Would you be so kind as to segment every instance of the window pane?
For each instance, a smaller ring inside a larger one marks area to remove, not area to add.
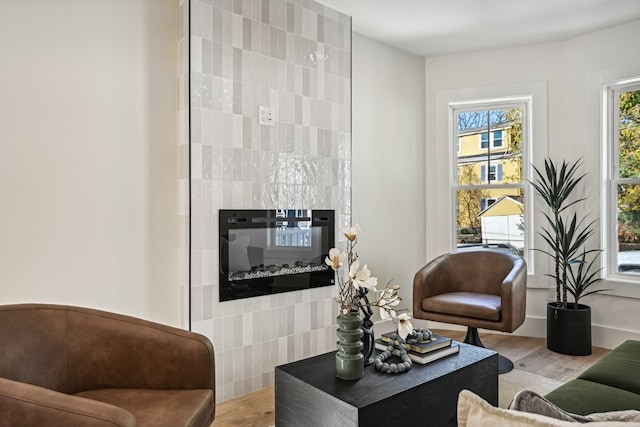
[[[619,254],[618,261],[618,271],[621,273],[631,273],[640,274],[640,184],[626,184],[622,185],[618,185],[618,250]]]
[[[527,257],[524,247],[525,236],[524,187],[522,170],[525,142],[523,136],[524,103],[516,102],[489,107],[485,105],[462,112],[454,110],[454,117],[457,129],[451,140],[456,145],[455,168],[457,175],[454,191],[456,199],[456,252],[474,250],[480,247]]]
[[[640,177],[640,89],[634,91],[622,92],[619,96],[619,142],[619,174],[620,178],[627,178]]]
[[[500,248],[508,251],[521,253],[524,247],[524,210],[522,189],[479,189],[456,190],[458,212],[457,217],[457,224],[458,232],[457,241],[458,245],[473,243],[498,244]],[[477,238],[460,237],[467,234],[461,231],[472,229],[477,233]]]
[[[458,126],[457,146],[458,184],[465,184],[522,183],[522,110],[518,108],[511,108],[457,113],[456,121]]]
[[[503,145],[502,134],[502,130],[498,130],[493,133],[493,146],[496,147],[502,147]]]
[[[487,149],[488,147],[488,134],[485,132],[481,134],[481,143],[480,148],[483,149]]]

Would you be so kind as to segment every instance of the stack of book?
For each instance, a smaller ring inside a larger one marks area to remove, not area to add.
[[[410,341],[404,345],[408,355],[414,363],[425,364],[459,352],[459,345],[453,342],[451,338],[433,335],[431,339],[416,341]],[[389,332],[381,334],[381,337],[375,340],[375,348],[380,351],[385,351],[388,345],[394,341],[389,337],[395,332]],[[395,347],[392,354],[399,356],[399,350]],[[393,343],[397,346],[399,344],[397,340]]]

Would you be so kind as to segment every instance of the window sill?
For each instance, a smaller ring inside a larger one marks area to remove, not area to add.
[[[602,294],[629,298],[640,299],[640,281],[620,278],[606,278],[601,281],[598,287],[608,289],[607,291],[603,291]]]

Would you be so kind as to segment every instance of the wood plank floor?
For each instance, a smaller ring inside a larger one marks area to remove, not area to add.
[[[523,337],[507,334],[498,334],[482,333],[481,337],[483,344],[488,348],[495,350],[512,360],[515,368],[562,382],[575,378],[582,372],[610,351],[606,349],[594,347],[591,356],[573,356],[563,355],[552,352],[546,348],[546,340],[542,338]],[[267,427],[274,424],[274,388],[271,387],[231,400],[216,404],[216,417],[211,427],[235,426],[250,427]],[[459,341],[464,340],[465,331],[433,330],[434,333],[447,336]]]

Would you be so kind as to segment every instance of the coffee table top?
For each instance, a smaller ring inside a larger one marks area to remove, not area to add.
[[[451,355],[424,365],[414,363],[409,371],[401,374],[386,374],[379,371],[372,365],[365,367],[364,377],[354,381],[348,381],[335,378],[335,351],[283,365],[277,366],[275,371],[280,370],[355,407],[361,408],[446,375],[461,368],[471,365],[497,354],[491,350],[462,343],[454,342],[461,346],[458,354]]]

